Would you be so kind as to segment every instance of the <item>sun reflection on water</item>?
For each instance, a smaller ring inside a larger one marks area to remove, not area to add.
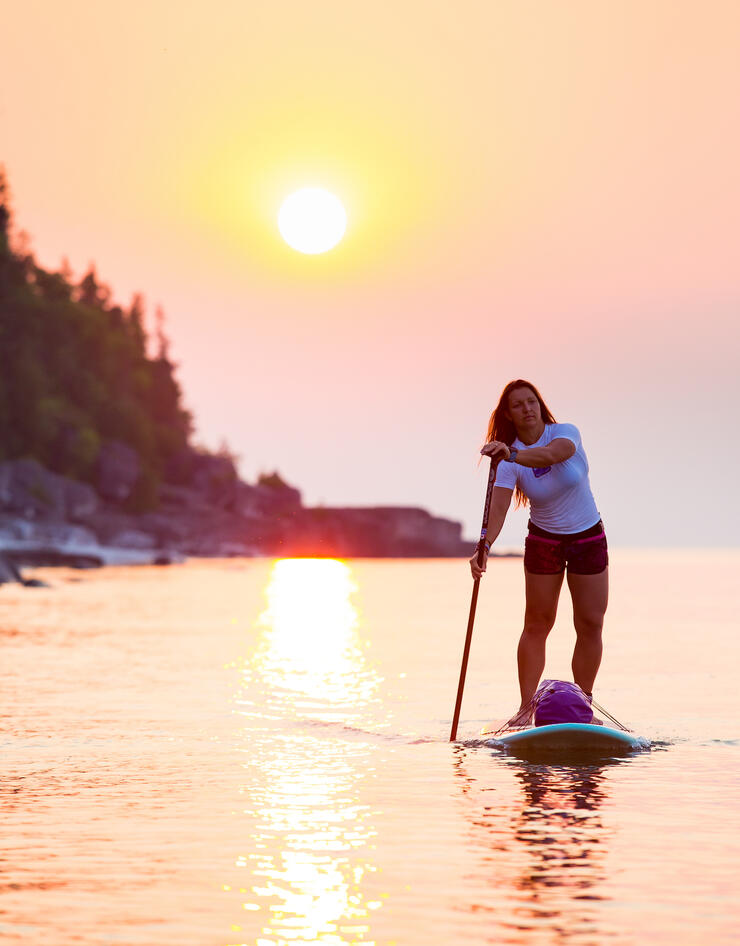
[[[248,723],[238,750],[246,752],[243,820],[249,831],[235,867],[250,874],[237,885],[249,898],[241,905],[249,918],[233,929],[236,934],[264,946],[311,942],[341,946],[368,942],[371,913],[382,904],[366,895],[367,878],[377,870],[369,858],[375,833],[371,809],[360,800],[361,782],[373,776],[374,745],[357,726],[375,697],[380,680],[367,663],[359,633],[360,615],[350,598],[357,590],[350,567],[336,560],[280,560],[274,564],[265,593],[268,605],[258,619],[259,640],[254,655],[244,666],[242,712]]]
[[[256,665],[265,683],[300,715],[310,714],[317,720],[346,722],[357,717],[359,710],[367,705],[377,687],[377,677],[368,671],[363,650],[358,637],[359,614],[350,597],[357,589],[350,569],[344,562],[328,559],[285,559],[275,563],[266,591],[267,605],[258,622],[262,635]]]

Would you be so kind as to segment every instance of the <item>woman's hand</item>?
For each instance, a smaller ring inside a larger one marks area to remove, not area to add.
[[[507,444],[495,440],[487,443],[482,447],[480,452],[483,456],[487,456],[500,461],[506,460],[510,454],[510,450]]]
[[[478,547],[475,551],[470,560],[471,572],[474,579],[479,579],[486,570],[489,550],[488,548],[484,546],[484,554],[482,567],[478,565]]]

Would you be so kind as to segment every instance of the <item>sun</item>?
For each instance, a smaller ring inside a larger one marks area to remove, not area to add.
[[[320,254],[328,251],[338,244],[344,235],[347,222],[346,212],[340,200],[333,194],[322,188],[307,187],[290,194],[284,201],[278,214],[278,227],[285,242],[294,249],[305,254]]]

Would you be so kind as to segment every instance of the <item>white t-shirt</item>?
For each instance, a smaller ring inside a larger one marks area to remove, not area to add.
[[[495,486],[513,489],[518,485],[530,501],[530,518],[535,525],[550,532],[566,534],[579,532],[594,526],[600,518],[591,490],[588,476],[589,466],[581,441],[580,433],[573,424],[546,424],[543,434],[535,443],[527,445],[516,438],[512,446],[521,450],[546,446],[557,437],[571,440],[577,449],[574,455],[565,461],[543,468],[532,468],[509,462],[502,462],[498,465]]]

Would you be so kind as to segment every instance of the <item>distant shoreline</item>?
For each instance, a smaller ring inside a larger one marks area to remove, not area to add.
[[[53,473],[31,458],[0,462],[0,581],[23,581],[20,568],[58,565],[85,568],[121,564],[176,564],[190,558],[272,557],[377,558],[470,558],[476,542],[462,538],[462,525],[415,507],[304,507],[299,492],[276,477],[252,486],[224,473],[224,458],[204,457],[201,462],[206,475],[195,477],[191,487],[162,486],[157,507],[147,512],[127,512],[125,498],[117,502],[99,493],[90,485]],[[492,553],[492,557],[522,557],[515,549]]]

